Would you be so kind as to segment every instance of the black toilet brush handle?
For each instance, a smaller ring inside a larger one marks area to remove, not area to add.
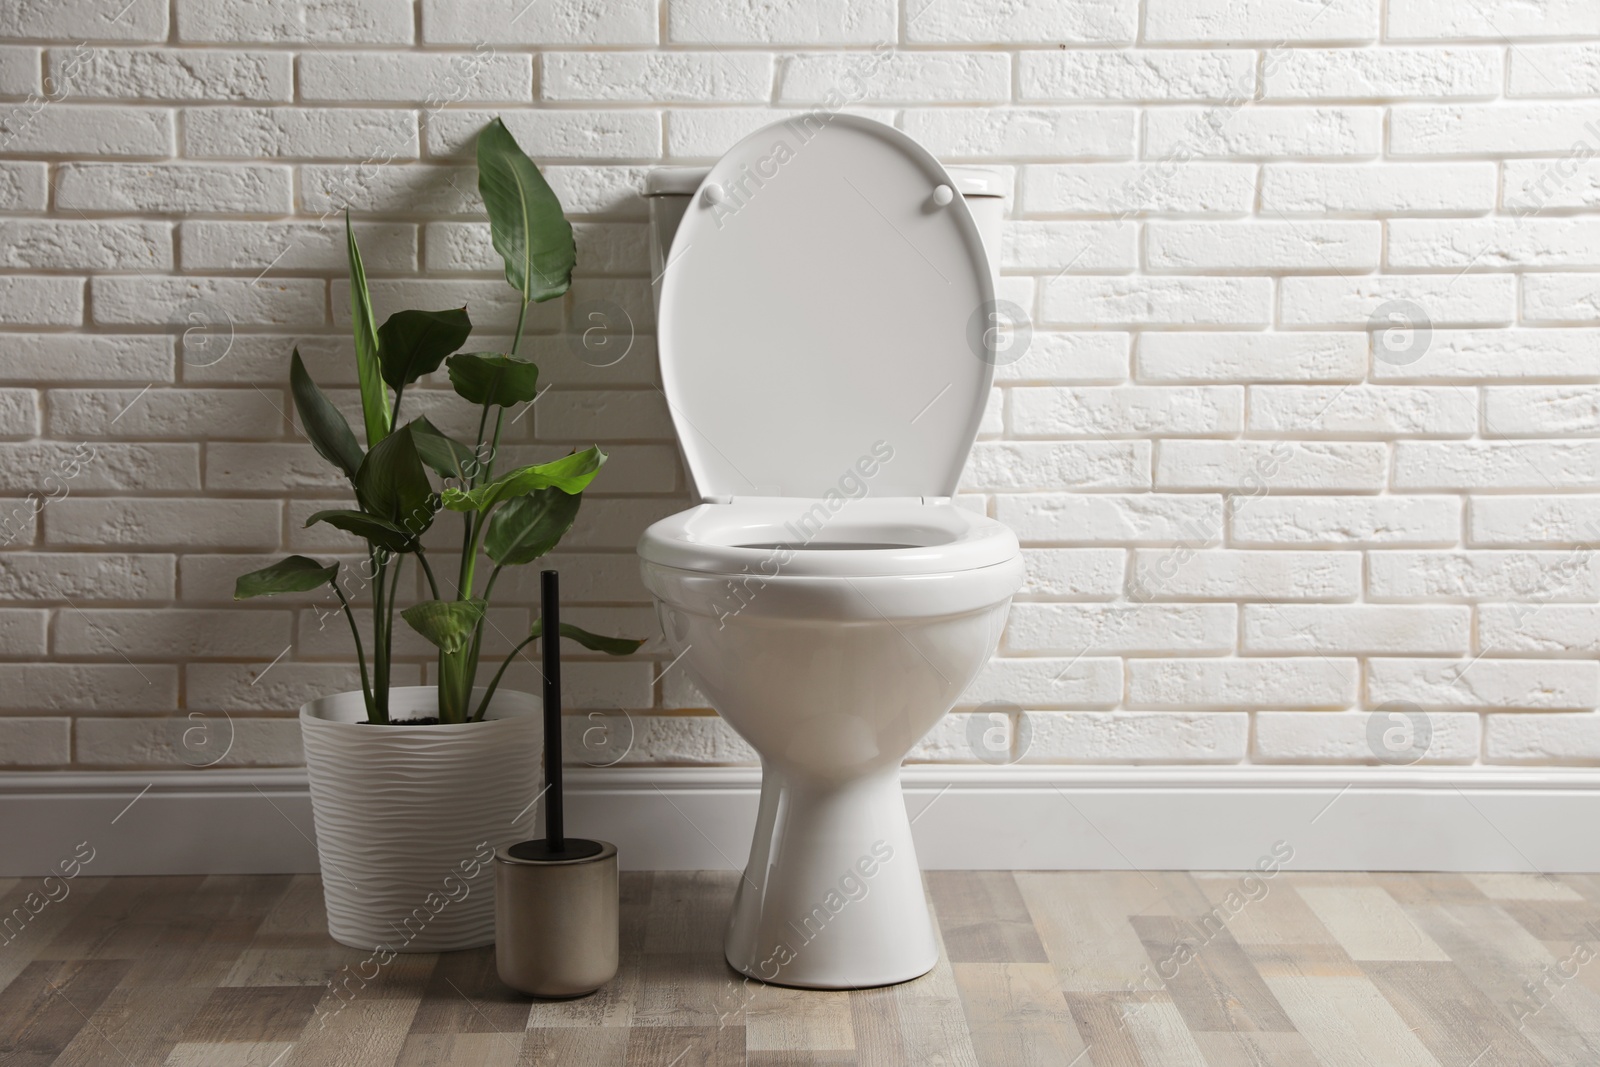
[[[560,636],[558,572],[554,569],[541,571],[541,594],[544,748],[545,803],[547,848],[553,853],[564,850],[561,720]]]

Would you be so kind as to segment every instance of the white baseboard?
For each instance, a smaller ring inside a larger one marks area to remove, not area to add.
[[[1282,842],[1293,848],[1293,869],[1599,872],[1600,772],[1579,770],[1335,768],[981,768],[916,766],[903,775],[920,860],[926,869],[1245,869]],[[211,770],[199,773],[0,773],[0,876],[42,876],[86,841],[96,850],[86,875],[311,872],[317,867],[304,771]],[[743,866],[754,821],[759,774],[748,768],[612,768],[569,772],[568,833],[613,841],[628,869],[717,869]]]

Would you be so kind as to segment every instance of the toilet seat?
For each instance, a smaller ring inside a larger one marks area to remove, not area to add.
[[[828,501],[793,498],[756,498],[696,507],[659,521],[647,529],[637,549],[644,560],[661,566],[710,574],[825,578],[928,575],[974,570],[1006,563],[1019,553],[1014,532],[999,522],[946,501],[925,503],[918,499],[847,501],[831,512]]]

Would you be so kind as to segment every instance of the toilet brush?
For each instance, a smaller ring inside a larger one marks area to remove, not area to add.
[[[619,898],[617,851],[612,843],[565,836],[562,772],[559,578],[556,570],[541,571],[541,639],[543,686],[545,836],[502,847],[496,851],[496,962],[501,981],[526,994],[542,997],[574,997],[589,994],[614,977],[618,966]]]

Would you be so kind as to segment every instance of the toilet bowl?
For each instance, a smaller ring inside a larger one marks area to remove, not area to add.
[[[1017,538],[1002,524],[951,500],[989,395],[996,342],[995,277],[986,247],[997,249],[1000,203],[995,175],[943,166],[903,133],[869,120],[819,113],[775,124],[744,138],[711,169],[666,168],[649,176],[662,385],[700,505],[649,526],[638,544],[641,568],[675,662],[762,759],[762,788],[756,831],[723,946],[731,966],[774,985],[859,989],[914,979],[936,964],[937,950],[899,780],[900,761],[950,709],[995,649],[1023,572]]]

